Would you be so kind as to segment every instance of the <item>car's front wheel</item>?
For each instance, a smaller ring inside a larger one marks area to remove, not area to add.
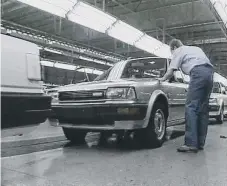
[[[85,143],[85,139],[87,132],[82,130],[78,130],[69,128],[62,127],[64,128],[62,128],[66,138],[72,142],[74,144],[83,144]]]
[[[141,144],[142,145],[149,148],[154,147],[158,147],[162,146],[163,142],[165,141],[166,131],[167,116],[165,111],[165,107],[163,104],[159,103],[155,103],[154,107],[151,114],[149,123],[147,127],[148,128],[142,129],[140,130],[135,133],[135,137],[138,139]]]
[[[224,107],[222,107],[220,113],[220,114],[216,119],[219,124],[223,124],[224,118]]]

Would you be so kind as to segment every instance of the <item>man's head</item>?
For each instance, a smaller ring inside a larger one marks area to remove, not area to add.
[[[169,45],[172,53],[178,48],[182,46],[183,46],[183,44],[180,40],[176,39],[175,39],[171,40],[171,41]]]

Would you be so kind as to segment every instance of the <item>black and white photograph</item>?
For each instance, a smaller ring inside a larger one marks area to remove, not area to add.
[[[227,0],[1,0],[1,74],[0,78],[1,88],[1,186],[227,186]]]

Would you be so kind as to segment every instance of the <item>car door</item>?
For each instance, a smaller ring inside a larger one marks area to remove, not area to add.
[[[185,121],[185,107],[187,88],[187,84],[184,83],[181,72],[179,71],[175,71],[174,74],[173,78],[170,81],[162,83],[164,90],[169,100],[169,117],[168,119],[169,125],[173,125],[180,124]]]

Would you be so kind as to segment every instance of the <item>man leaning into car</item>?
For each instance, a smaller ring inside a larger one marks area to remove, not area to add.
[[[163,77],[158,80],[165,81],[171,78],[175,70],[181,69],[183,73],[190,76],[190,80],[187,97],[185,108],[185,117],[186,121],[185,134],[185,140],[184,145],[176,149],[180,152],[198,152],[199,149],[203,150],[205,143],[207,133],[209,118],[209,108],[208,110],[209,102],[209,98],[212,90],[213,84],[213,72],[214,74],[213,66],[210,61],[205,54],[199,47],[183,45],[181,41],[174,38],[170,43],[170,48],[173,56],[170,64],[168,69],[166,73]]]

